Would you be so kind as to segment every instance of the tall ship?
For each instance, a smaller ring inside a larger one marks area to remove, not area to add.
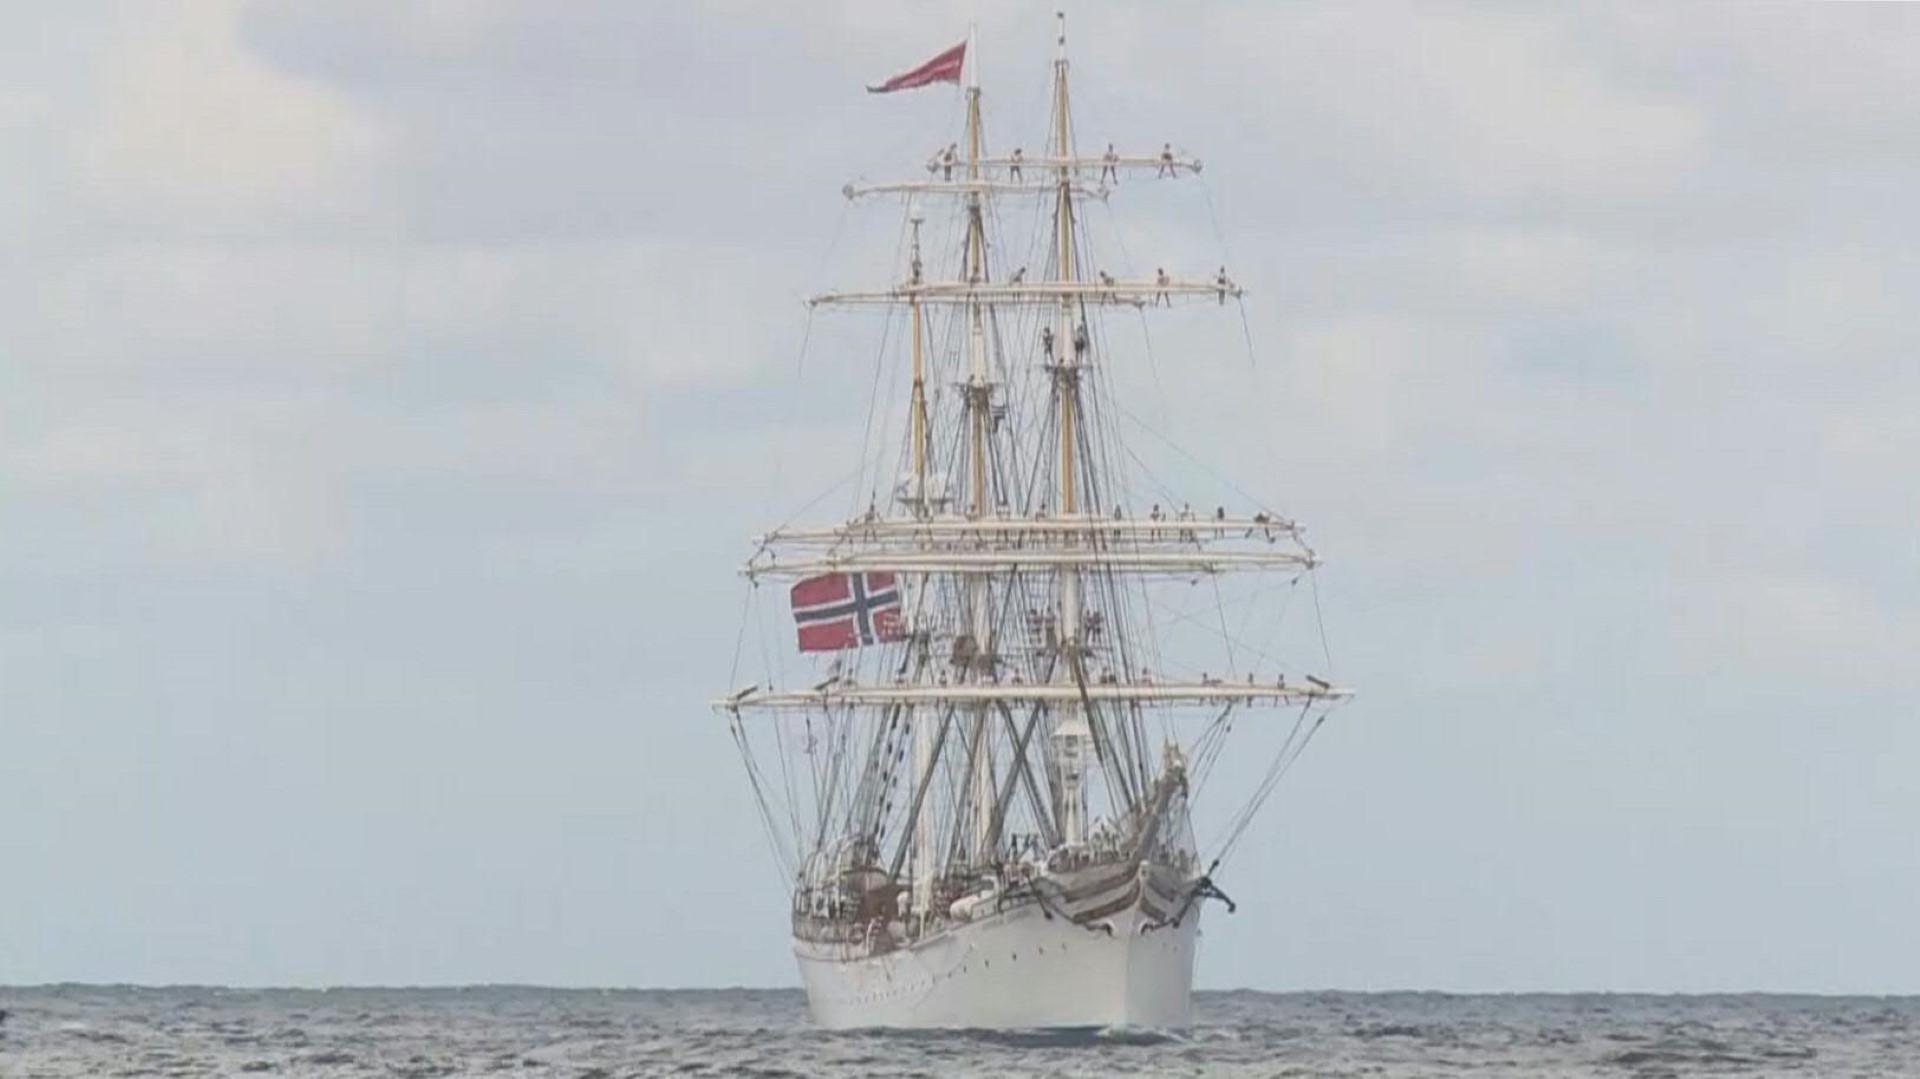
[[[1226,270],[1121,272],[1092,258],[1088,210],[1138,184],[1194,179],[1202,164],[1168,142],[1136,152],[1077,146],[1063,16],[1060,20],[1044,145],[990,147],[972,38],[869,91],[963,82],[964,128],[906,182],[848,184],[849,200],[889,200],[903,211],[894,283],[813,296],[813,309],[870,308],[885,330],[867,428],[898,434],[871,445],[845,519],[781,525],[758,538],[742,571],[753,585],[730,693],[715,703],[737,745],[791,898],[792,944],[814,1019],[826,1028],[1177,1028],[1188,1024],[1197,939],[1224,858],[1335,704],[1348,696],[1318,664],[1291,665],[1243,631],[1277,620],[1318,562],[1297,523],[1257,502],[1195,506],[1146,475],[1114,371],[1137,355],[1110,325],[1193,304],[1237,315],[1243,291]],[[1195,806],[1218,836],[1196,843]],[[1239,788],[1211,807],[1222,775]]]

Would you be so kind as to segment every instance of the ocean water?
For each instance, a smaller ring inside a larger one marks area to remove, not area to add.
[[[507,1076],[600,1079],[640,1076],[1187,1076],[1316,1077],[1574,1076],[1643,1077],[1707,1076],[1920,1077],[1920,998],[1726,996],[1203,993],[1196,999],[1196,1026],[1182,1033],[829,1033],[811,1029],[798,991],[587,991],[510,987],[458,989],[243,990],[210,988],[49,987],[0,990],[0,1077],[262,1076],[373,1077]]]

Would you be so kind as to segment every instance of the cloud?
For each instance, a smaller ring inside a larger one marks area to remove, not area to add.
[[[1765,673],[1766,681],[1804,679],[1846,697],[1867,687],[1884,690],[1893,682],[1910,689],[1916,682],[1909,660],[1920,647],[1920,609],[1910,603],[1894,602],[1839,580],[1782,567],[1771,573],[1701,571],[1675,592],[1672,628],[1673,643],[1694,663]]]
[[[1705,157],[1705,119],[1698,105],[1681,96],[1621,80],[1586,46],[1589,27],[1581,19],[1511,11],[1447,12],[1416,6],[1232,9],[1212,11],[1207,18],[1207,53],[1219,59],[1205,77],[1256,129],[1373,190],[1451,194],[1478,199],[1569,205],[1627,205],[1669,194]],[[1234,88],[1272,86],[1257,100]],[[1263,107],[1274,99],[1286,102],[1286,108]]]
[[[122,39],[119,53],[100,65],[91,103],[78,112],[71,138],[75,208],[92,228],[137,231],[159,227],[171,233],[246,233],[269,225],[277,229],[312,228],[323,222],[366,221],[381,202],[380,172],[388,147],[383,127],[327,88],[276,70],[249,51],[234,33],[239,1],[192,4],[176,18],[149,24]]]

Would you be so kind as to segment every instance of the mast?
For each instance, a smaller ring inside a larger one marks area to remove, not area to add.
[[[1083,325],[1074,325],[1075,299],[1063,291],[1057,313],[1057,353],[1053,367],[1054,390],[1059,410],[1059,511],[1063,517],[1077,514],[1074,451],[1078,368],[1089,342]],[[1054,153],[1058,161],[1055,223],[1057,256],[1056,281],[1070,284],[1075,278],[1073,215],[1074,168],[1068,92],[1068,66],[1064,12],[1059,12],[1054,87]],[[1086,714],[1077,703],[1062,704],[1054,740],[1061,785],[1061,804],[1058,814],[1063,840],[1071,845],[1083,840],[1085,810],[1084,767],[1085,747],[1091,733]],[[1064,683],[1079,679],[1080,608],[1078,571],[1070,566],[1057,569],[1057,613],[1059,658],[1055,664],[1056,679]]]
[[[1064,12],[1059,12],[1055,75],[1056,155],[1064,162],[1058,171],[1056,218],[1058,263],[1056,281],[1070,284],[1075,277],[1073,243],[1073,172],[1067,163],[1073,155],[1069,117],[1068,76]],[[1069,516],[1076,511],[1073,466],[1074,398],[1067,390],[1070,384],[1069,374],[1080,362],[1081,339],[1073,336],[1073,299],[1063,296],[1060,301],[1057,336],[1061,349],[1056,385],[1060,391],[1060,512]],[[1066,626],[1063,612],[1063,631]]]
[[[987,510],[987,467],[991,384],[985,345],[985,303],[973,298],[965,306],[970,371],[964,389],[970,455],[968,517],[979,520]],[[985,860],[984,844],[991,807],[992,776],[987,749],[987,706],[982,702],[971,709],[969,744],[972,748],[969,798],[974,807],[972,855],[977,863]],[[976,574],[966,580],[965,601],[970,646],[954,649],[954,682],[964,682],[988,667],[990,627],[988,580]],[[923,917],[931,914],[933,884],[939,847],[933,813],[923,812],[917,815],[913,839],[914,907]],[[970,26],[967,53],[965,176],[970,186],[979,182],[982,146],[980,91],[974,31]],[[966,192],[966,240],[963,275],[968,284],[985,283],[985,247],[981,195],[977,187]],[[933,778],[935,758],[932,710],[922,710],[914,725],[915,787],[923,798]],[[919,304],[912,304],[917,319]]]
[[[929,516],[926,482],[929,435],[924,380],[923,339],[923,307],[917,295],[909,303],[910,308],[912,397],[910,411],[914,512],[917,517]],[[916,206],[909,217],[912,229],[910,279],[917,286],[924,278],[920,238],[920,228],[924,218]]]
[[[968,305],[970,366],[968,404],[970,415],[972,458],[969,516],[977,521],[988,514],[987,468],[992,386],[986,347],[986,304],[977,302]],[[984,702],[973,707],[971,730],[971,788],[968,797],[972,810],[970,861],[977,866],[987,861],[994,793],[988,710]],[[972,647],[967,652],[968,671],[956,672],[956,680],[991,678],[993,657],[989,578],[976,574],[967,580],[967,601]],[[968,50],[966,177],[971,184],[980,181],[982,152],[981,93],[976,35],[970,24]],[[976,188],[967,194],[968,236],[965,275],[969,282],[982,283],[986,276],[982,196]]]
[[[926,485],[928,429],[924,384],[922,304],[915,298],[910,304],[912,382],[911,421],[913,480],[913,516],[923,519],[932,513]],[[933,846],[931,813],[917,814],[911,852],[913,880],[912,908],[924,917],[930,908],[933,871],[929,856]],[[933,761],[933,733],[927,728],[934,709],[909,709],[908,718],[913,734],[915,789],[923,792],[931,776]],[[917,284],[924,276],[919,232],[923,218],[916,206],[910,216],[912,231],[910,276]]]
[[[985,305],[977,297],[966,304],[970,364],[966,400],[969,415],[971,458],[969,516],[978,518],[986,512],[986,469],[990,384],[985,345]],[[971,183],[980,180],[981,142],[981,107],[977,60],[973,51],[973,33],[969,32],[968,85],[966,91],[966,178]],[[981,195],[977,189],[966,193],[967,236],[964,277],[972,285],[985,283],[984,236]]]

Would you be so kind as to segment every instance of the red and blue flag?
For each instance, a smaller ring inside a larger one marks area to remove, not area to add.
[[[799,649],[804,652],[834,651],[902,639],[904,635],[901,619],[902,598],[895,574],[883,572],[834,573],[801,579],[791,587],[791,605],[797,628]]]

